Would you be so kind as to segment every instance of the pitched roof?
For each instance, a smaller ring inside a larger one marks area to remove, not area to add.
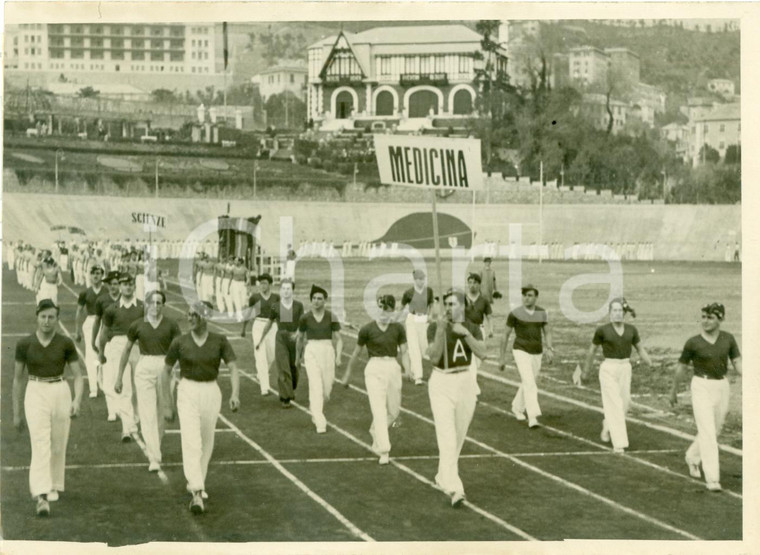
[[[447,25],[408,26],[386,27],[377,27],[356,33],[342,32],[352,45],[366,44],[378,45],[385,44],[443,43],[466,42],[478,42],[483,39],[481,35],[465,26],[460,24],[451,24]],[[314,43],[311,47],[330,45],[335,43],[337,35],[333,35]]]
[[[695,117],[695,121],[711,121],[734,120],[741,120],[740,109],[740,104],[736,103],[732,103],[730,104],[720,104],[714,105],[710,111]]]

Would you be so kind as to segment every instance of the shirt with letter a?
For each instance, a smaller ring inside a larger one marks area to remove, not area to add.
[[[434,366],[442,370],[463,367],[469,367],[472,361],[472,351],[466,340],[464,335],[454,334],[451,324],[447,324],[446,335],[446,352],[449,360],[444,360],[443,352],[438,361],[432,361]],[[478,340],[482,340],[482,334],[478,326],[469,321],[465,321],[461,324]],[[433,322],[428,326],[427,335],[429,344],[433,343],[435,338],[438,322]]]

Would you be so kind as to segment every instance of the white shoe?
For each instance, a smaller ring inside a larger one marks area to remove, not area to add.
[[[267,390],[261,392],[261,396],[264,397],[269,395],[269,391]]]
[[[388,465],[390,462],[389,454],[384,454],[380,456],[378,463],[381,465]]]
[[[517,411],[513,409],[512,411],[512,415],[519,421],[525,421],[526,417],[524,413],[518,412]]]
[[[623,454],[625,453],[625,449],[623,448],[613,448],[613,453],[618,454]]]
[[[722,491],[721,483],[717,482],[707,482],[706,488],[710,491],[717,492]]]
[[[98,394],[97,391],[91,391],[89,394],[89,398],[92,399],[97,398]]]
[[[540,425],[537,419],[533,418],[530,418],[528,424],[529,428],[538,428]]]
[[[690,476],[694,478],[701,478],[700,468],[698,464],[694,464],[687,461]]]
[[[110,415],[109,415],[107,419],[108,422],[114,422],[117,420],[117,416],[114,414]]]
[[[204,490],[202,490],[201,495],[202,499],[206,500],[208,499],[208,495],[206,491]],[[190,489],[189,485],[186,485],[186,489],[188,493],[193,494],[193,491]]]
[[[323,434],[327,432],[326,427],[322,428],[317,428],[316,431],[317,434]]]
[[[608,429],[604,428],[603,428],[601,433],[600,436],[601,441],[605,443],[609,443],[611,440],[610,434]]]
[[[418,386],[423,385],[424,385],[424,381],[423,380],[418,378],[419,379],[415,379],[414,384]]]
[[[151,461],[149,464],[149,469],[148,467],[149,472],[156,472],[160,471],[161,467],[160,468],[160,463],[155,461]]]
[[[47,497],[48,501],[53,502],[58,501],[59,499],[59,494],[57,490],[52,490],[48,493]]]
[[[465,497],[464,493],[460,492],[456,492],[452,494],[451,499],[451,505],[453,508],[457,508],[461,507],[464,502],[465,498]]]

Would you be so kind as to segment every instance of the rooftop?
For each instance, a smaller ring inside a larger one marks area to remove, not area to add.
[[[362,44],[378,45],[383,44],[414,44],[478,42],[482,41],[482,36],[476,32],[463,25],[453,25],[417,26],[378,27],[357,33],[343,33],[351,44],[355,45]],[[332,35],[312,44],[310,48],[322,46],[332,46],[337,39],[337,35]]]
[[[732,103],[728,104],[716,104],[711,110],[704,114],[700,115],[695,118],[695,121],[713,121],[740,120],[741,118],[740,104],[736,103]]]

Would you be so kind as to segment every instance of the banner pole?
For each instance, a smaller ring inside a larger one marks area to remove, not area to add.
[[[442,279],[440,253],[439,243],[440,241],[439,236],[436,191],[431,189],[432,199],[433,230],[435,253],[436,274],[437,280],[437,287],[439,294],[440,304],[439,309],[445,312],[443,297]],[[444,333],[444,348],[443,352],[444,356],[444,369],[448,369],[448,359],[446,339],[446,335]]]

